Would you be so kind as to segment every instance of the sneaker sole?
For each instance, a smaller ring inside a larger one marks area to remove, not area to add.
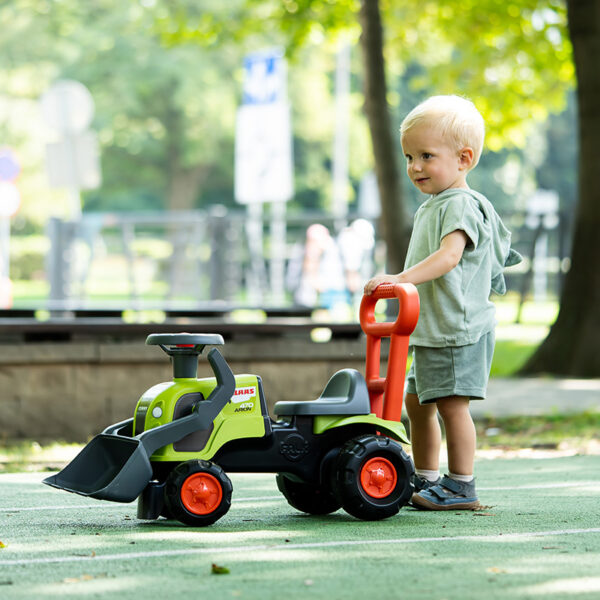
[[[452,510],[471,510],[479,508],[481,505],[478,500],[467,502],[458,502],[450,504],[438,504],[431,502],[417,494],[413,494],[410,503],[414,508],[421,510],[433,510],[437,511]]]

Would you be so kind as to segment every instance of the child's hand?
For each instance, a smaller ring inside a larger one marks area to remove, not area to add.
[[[398,283],[398,277],[395,275],[385,274],[381,274],[374,277],[367,282],[364,287],[364,294],[369,295],[380,285],[385,283],[389,283],[394,284]]]

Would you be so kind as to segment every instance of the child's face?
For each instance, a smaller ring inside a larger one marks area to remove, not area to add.
[[[407,161],[407,172],[412,182],[422,193],[434,195],[451,188],[467,188],[466,176],[472,161],[473,151],[469,148],[465,148],[459,151],[447,143],[434,125],[422,124],[411,128],[402,138],[402,148]]]

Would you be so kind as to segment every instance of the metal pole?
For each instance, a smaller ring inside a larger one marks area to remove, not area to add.
[[[264,296],[264,292],[266,284],[266,276],[264,260],[263,243],[263,206],[261,202],[252,202],[247,204],[248,218],[246,224],[246,234],[250,258],[250,276],[247,282],[247,286],[248,296],[251,304],[262,304]]]
[[[286,240],[286,203],[282,201],[271,203],[270,240],[270,270],[272,302],[276,305],[283,305],[285,298],[285,290],[284,286],[285,276]]]
[[[348,205],[348,157],[349,135],[349,106],[350,84],[350,62],[351,52],[349,44],[344,43],[338,52],[337,56],[335,80],[335,126],[333,156],[333,163],[332,210],[334,217],[334,227],[338,233],[346,225]]]

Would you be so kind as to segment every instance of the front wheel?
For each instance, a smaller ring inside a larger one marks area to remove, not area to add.
[[[169,474],[165,488],[165,502],[168,512],[174,518],[185,524],[193,526],[205,526],[210,525],[226,514],[231,505],[232,487],[231,481],[222,469],[217,465],[208,461],[198,460],[190,460],[179,465]]]
[[[292,507],[302,512],[315,515],[325,515],[336,511],[341,507],[341,503],[337,500],[330,490],[325,487],[294,480],[279,472],[276,476],[276,480],[278,488]]]
[[[357,518],[365,520],[380,520],[394,515],[410,500],[412,493],[411,477],[414,472],[413,462],[398,442],[380,435],[364,435],[347,442],[340,452],[334,464],[332,476],[332,489],[345,511]]]

